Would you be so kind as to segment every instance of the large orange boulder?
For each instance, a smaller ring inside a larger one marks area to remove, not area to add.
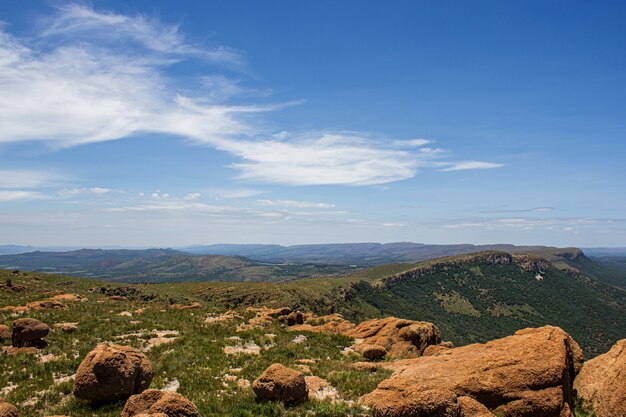
[[[12,333],[12,347],[42,347],[46,344],[43,338],[46,337],[50,330],[48,325],[38,320],[30,318],[22,318],[14,321],[12,325],[13,328]]]
[[[74,382],[73,392],[76,397],[96,403],[111,402],[126,399],[132,395],[140,393],[149,387],[153,377],[153,371],[151,363],[145,355],[130,347],[117,345],[106,342],[99,345],[85,357],[78,368]]]
[[[479,416],[489,412],[499,416],[512,417],[570,417],[572,381],[583,360],[582,352],[574,340],[565,332],[557,327],[547,326],[542,328],[520,330],[511,336],[482,344],[475,344],[449,350],[445,355],[428,356],[400,361],[394,364],[395,373],[388,379],[379,384],[376,390],[362,397],[362,402],[371,407],[374,417],[456,416],[456,412],[470,414],[470,408],[477,410],[474,415]]]
[[[381,319],[375,319],[363,322],[354,328],[345,332],[345,335],[357,339],[357,343],[354,348],[358,351],[356,347],[359,343],[371,345],[378,345],[384,347],[390,357],[415,357],[420,356],[429,345],[435,345],[441,343],[441,336],[437,327],[431,323],[400,319],[392,317]]]
[[[19,417],[20,414],[17,408],[13,405],[7,402],[2,399],[0,399],[0,417]]]
[[[286,404],[296,404],[306,400],[308,397],[308,391],[303,373],[286,367],[281,364],[276,363],[267,368],[253,384],[253,389],[258,400],[263,401],[280,401]]]
[[[181,395],[174,392],[172,392],[149,389],[140,394],[131,396],[128,400],[122,412],[121,417],[137,417],[141,416],[148,417],[198,417],[198,411],[195,405],[190,401]]]
[[[610,351],[584,363],[583,367],[574,382],[574,388],[581,399],[588,405],[592,405],[597,417],[626,417],[626,339],[622,339],[613,346]]]

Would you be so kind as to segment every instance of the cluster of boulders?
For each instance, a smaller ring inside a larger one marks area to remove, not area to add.
[[[397,371],[388,379],[384,381],[371,393],[364,396],[362,402],[370,407],[375,417],[389,417],[433,415],[468,415],[466,402],[476,409],[478,403],[495,415],[514,416],[535,416],[558,417],[569,416],[572,395],[571,384],[583,361],[582,352],[576,343],[567,333],[556,327],[547,326],[539,329],[526,329],[517,332],[512,336],[482,344],[475,344],[453,349],[444,355],[428,356],[397,362],[391,366]],[[434,409],[443,414],[432,414]],[[461,397],[470,397],[471,401]]]
[[[178,393],[148,389],[154,375],[152,365],[146,356],[133,348],[105,342],[99,345],[86,356],[79,366],[74,379],[73,393],[75,397],[97,404],[111,403],[122,400],[127,400],[121,417],[198,417],[198,410],[194,404]],[[20,319],[17,328],[14,322],[14,333],[22,345],[27,342],[32,344],[36,336],[44,337],[48,329],[44,332],[41,322],[31,319]],[[0,417],[20,417],[16,407],[0,399]],[[24,329],[30,329],[30,333]]]
[[[352,349],[370,361],[376,361],[388,356],[396,361],[359,363],[358,370],[382,367],[395,371],[392,377],[382,382],[377,389],[361,398],[361,403],[370,408],[375,417],[419,417],[423,416],[480,417],[508,416],[515,417],[570,417],[575,394],[596,411],[596,417],[626,417],[626,339],[619,342],[609,352],[583,364],[583,354],[577,343],[565,332],[558,327],[546,326],[541,328],[520,330],[511,336],[485,343],[455,348],[450,342],[442,342],[439,330],[432,323],[404,320],[392,317],[367,321],[355,326],[338,315],[319,317],[305,314],[302,325],[286,318],[294,314],[284,309],[278,312],[278,319],[292,326],[288,330],[339,333],[356,339]],[[306,381],[303,373],[274,363],[252,384],[258,400],[281,401],[287,405],[305,401],[308,395]],[[263,320],[269,320],[272,316],[264,313]]]
[[[127,400],[126,404],[122,413],[122,417],[198,417],[198,411],[194,404],[179,394],[151,389],[147,390],[154,376],[153,368],[147,356],[131,347],[104,342],[91,351],[80,364],[74,380],[73,393],[76,397],[97,404],[107,403],[122,400]]]
[[[374,417],[571,417],[573,400],[575,396],[594,409],[597,417],[626,417],[626,339],[621,340],[607,353],[587,362],[583,362],[583,354],[577,343],[561,328],[550,326],[520,330],[511,336],[481,344],[474,344],[457,348],[447,342],[442,342],[438,328],[431,323],[400,319],[392,317],[371,320],[355,325],[336,315],[319,317],[287,308],[275,309],[255,309],[256,315],[246,325],[259,326],[278,320],[296,331],[327,331],[348,336],[355,339],[352,349],[370,362],[359,362],[357,369],[375,369],[382,367],[393,371],[391,377],[381,382],[375,390],[361,397],[360,403],[369,408]],[[148,389],[155,374],[147,356],[130,347],[103,342],[86,356],[79,366],[74,379],[73,393],[75,397],[96,404],[126,401],[121,417],[198,417],[198,409],[192,402],[175,392]],[[265,370],[251,385],[258,401],[279,401],[287,405],[295,405],[310,398],[325,399],[337,392],[327,381],[275,363]],[[50,330],[47,324],[31,318],[21,318],[13,322],[12,327],[0,325],[0,340],[11,339],[14,349],[35,349],[45,346],[45,338]],[[19,417],[18,409],[0,398],[0,417]],[[74,323],[59,323],[54,326],[62,331],[76,331]]]
[[[441,344],[441,337],[439,329],[431,323],[400,319],[392,317],[381,319],[375,319],[364,322],[343,334],[358,340],[352,348],[368,359],[373,360],[382,358],[387,355],[398,358],[421,356],[428,346]]]

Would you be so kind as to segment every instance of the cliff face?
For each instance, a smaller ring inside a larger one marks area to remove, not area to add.
[[[514,255],[506,252],[495,252],[485,252],[474,254],[440,259],[425,263],[425,265],[411,270],[382,279],[377,285],[383,287],[408,279],[413,279],[439,271],[445,271],[452,267],[465,266],[470,267],[478,263],[494,265],[515,265],[521,267],[524,271],[540,273],[550,268],[554,268],[553,264],[545,258],[539,256],[527,254],[518,254]]]

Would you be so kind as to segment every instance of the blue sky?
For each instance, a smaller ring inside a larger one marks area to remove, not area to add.
[[[72,2],[3,0],[0,13],[0,244],[172,246],[206,243],[277,243],[284,244],[373,241],[385,242],[549,244],[563,246],[626,246],[626,52],[626,3],[582,1],[469,2],[413,1],[376,2],[360,1],[270,2],[116,1]]]

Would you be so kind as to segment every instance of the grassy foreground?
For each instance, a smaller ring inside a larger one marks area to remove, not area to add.
[[[185,310],[170,308],[170,301],[184,301],[178,293],[169,294],[166,287],[129,294],[130,300],[114,300],[100,292],[103,282],[35,273],[12,275],[7,271],[0,271],[0,285],[10,278],[14,289],[0,288],[0,307],[21,305],[58,294],[76,293],[88,298],[83,302],[68,302],[68,310],[34,310],[20,316],[14,313],[0,312],[0,324],[10,325],[16,317],[29,316],[44,321],[52,327],[55,323],[76,322],[79,330],[68,334],[54,328],[46,339],[50,344],[37,355],[0,356],[0,396],[19,407],[23,417],[38,417],[54,415],[111,417],[120,415],[123,403],[94,407],[73,397],[71,377],[86,354],[100,342],[111,341],[143,349],[149,340],[160,335],[170,340],[147,351],[156,373],[151,388],[160,389],[169,385],[180,384],[178,391],[196,404],[202,416],[345,416],[368,415],[354,403],[362,395],[373,390],[380,381],[389,375],[386,371],[370,372],[354,370],[351,365],[359,358],[342,355],[341,350],[352,342],[344,336],[305,333],[306,339],[303,343],[294,343],[295,334],[276,324],[260,329],[237,333],[235,329],[240,320],[205,325],[205,317],[225,311],[213,307]],[[319,376],[329,381],[338,391],[341,401],[310,401],[292,408],[273,403],[256,403],[250,384],[267,366],[277,362],[296,368],[300,359],[311,359],[309,374]],[[241,343],[252,341],[262,348],[259,355],[225,355],[223,347],[240,343],[228,338],[241,337]],[[242,310],[238,313],[248,319],[253,314]]]

